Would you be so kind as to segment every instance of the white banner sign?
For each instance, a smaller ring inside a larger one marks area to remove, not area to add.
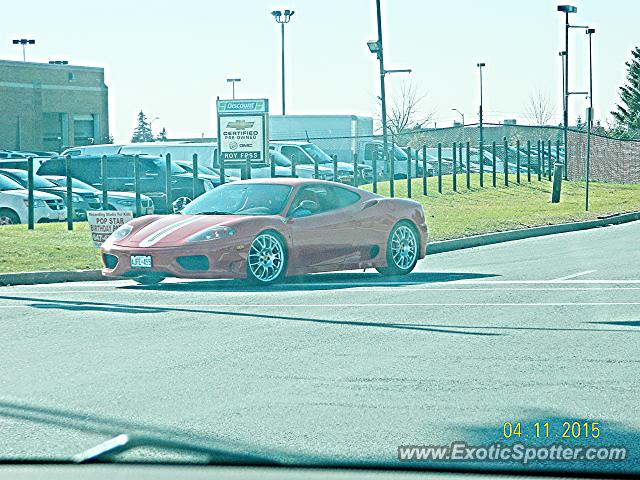
[[[87,217],[94,247],[100,247],[105,240],[118,228],[129,221],[133,218],[133,211],[87,211]]]
[[[219,120],[220,122],[220,139],[221,151],[220,156],[225,162],[232,163],[240,163],[249,160],[253,163],[264,163],[263,153],[265,149],[264,142],[264,117],[261,115],[240,115],[236,116],[221,116]]]

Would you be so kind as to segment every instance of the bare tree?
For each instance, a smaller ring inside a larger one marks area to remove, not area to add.
[[[555,114],[555,104],[548,94],[538,90],[530,95],[528,103],[526,107],[525,115],[528,121],[536,125],[544,125],[548,124]]]
[[[420,104],[425,98],[427,94],[419,94],[414,84],[409,81],[403,81],[400,86],[400,90],[398,95],[393,97],[392,101],[387,106],[387,125],[388,133],[398,136],[409,133],[413,130],[424,127],[433,117],[433,112],[425,113],[420,110]],[[379,113],[376,118],[380,121],[381,117]],[[381,101],[378,97],[378,105]]]

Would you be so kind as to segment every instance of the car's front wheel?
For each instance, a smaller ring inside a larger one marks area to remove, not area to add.
[[[414,268],[417,262],[420,245],[420,241],[415,228],[409,221],[401,221],[395,225],[390,234],[387,241],[387,251],[386,255],[387,261],[387,267],[381,267],[377,268],[378,272],[384,275],[394,276],[399,275],[405,275],[411,272]]]
[[[267,285],[274,283],[284,278],[286,273],[287,259],[287,252],[285,244],[281,237],[274,232],[267,231],[259,234],[252,242],[247,256],[247,277],[248,281],[254,284]]]
[[[18,216],[14,211],[7,209],[0,209],[0,226],[5,225],[10,225],[19,224],[20,220]]]

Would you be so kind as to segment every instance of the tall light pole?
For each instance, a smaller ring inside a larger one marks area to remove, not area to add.
[[[588,211],[589,207],[589,178],[591,138],[591,134],[593,118],[593,82],[592,59],[592,34],[596,32],[594,28],[587,28],[585,33],[588,35],[589,39],[589,106],[587,118],[587,146],[585,164],[585,210]]]
[[[23,57],[23,62],[26,62],[26,55],[25,46],[28,45],[34,45],[36,40],[32,39],[26,39],[22,38],[24,39],[13,39],[12,43],[15,45],[22,45]]]
[[[271,12],[275,19],[277,23],[281,24],[281,57],[282,79],[282,115],[285,116],[285,69],[284,32],[285,32],[284,25],[290,22],[291,17],[296,13],[292,10],[284,10],[284,12],[277,10]]]
[[[482,69],[487,65],[483,62],[477,63],[479,69],[480,91],[479,121],[479,157],[480,183],[480,187],[483,187],[484,181],[483,177],[484,173],[484,160],[483,127],[483,84]]]
[[[461,116],[462,120],[462,125],[460,126],[464,127],[465,125],[465,118],[464,113],[462,113],[459,109],[455,108],[452,108],[452,111],[455,111]]]
[[[384,66],[383,43],[382,36],[381,11],[380,0],[376,0],[377,30],[378,39],[366,42],[370,52],[376,54],[379,64],[380,89],[381,113],[383,140],[383,158],[386,165],[388,165],[389,157],[387,131],[386,96],[385,89],[385,76],[389,73],[411,73],[411,69],[402,69],[386,70]],[[377,163],[377,159],[375,155],[372,160],[373,178],[372,191],[377,194],[377,182],[378,178]],[[394,160],[393,153],[390,159]]]
[[[564,149],[564,177],[567,178],[567,168],[569,156],[568,143],[568,112],[569,108],[568,104],[569,96],[569,77],[568,73],[569,57],[569,30],[570,26],[569,21],[569,14],[578,12],[576,6],[566,5],[559,5],[556,10],[565,14],[565,38],[564,61],[564,75],[563,98],[564,96],[563,123]],[[557,157],[559,161],[559,153]]]
[[[149,123],[149,129],[151,137],[150,141],[153,141],[153,137],[152,126],[153,122],[161,118],[159,117],[154,117]]]
[[[241,79],[239,78],[229,78],[225,80],[229,83],[232,83],[232,99],[235,99],[235,83],[237,82],[241,82]]]

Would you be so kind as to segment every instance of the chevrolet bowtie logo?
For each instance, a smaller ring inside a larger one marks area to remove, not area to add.
[[[227,125],[228,128],[233,128],[237,130],[243,130],[249,128],[251,128],[254,124],[254,122],[250,122],[243,120],[236,120],[232,122],[229,122]]]

